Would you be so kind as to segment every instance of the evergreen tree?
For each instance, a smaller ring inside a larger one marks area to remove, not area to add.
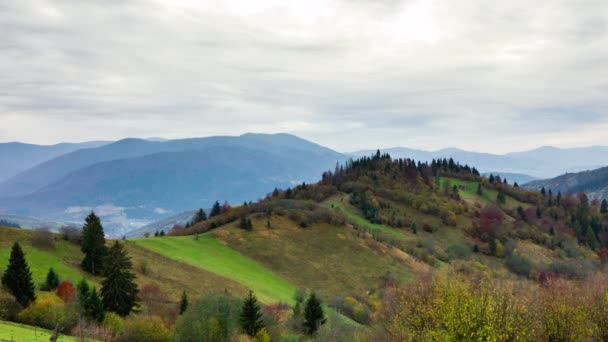
[[[479,184],[478,182],[477,192],[476,190],[477,195],[482,196],[483,194],[483,190],[481,182]]]
[[[42,287],[41,290],[46,291],[52,291],[56,289],[59,284],[59,278],[58,276],[53,269],[54,268],[50,268],[47,274],[45,282]]]
[[[515,188],[519,188],[519,184],[516,182],[515,181],[513,187]]]
[[[541,189],[541,191],[540,191],[542,196],[544,196],[542,197],[546,196],[546,191],[544,187],[544,185]]]
[[[250,290],[248,295],[244,302],[242,307],[239,321],[241,327],[243,331],[250,336],[254,336],[258,331],[264,327],[262,320],[262,314],[256,297],[254,296],[253,291]]]
[[[608,201],[605,199],[604,199],[601,204],[601,207],[600,212],[603,213],[608,213]]]
[[[213,217],[217,216],[221,214],[221,207],[219,203],[219,201],[216,201],[213,206],[209,215],[209,217]]]
[[[311,336],[317,332],[321,325],[326,324],[326,319],[325,315],[321,306],[321,302],[317,298],[315,293],[313,292],[306,301],[306,305],[304,311],[304,329],[307,334]]]
[[[104,321],[105,315],[105,311],[102,300],[99,296],[95,287],[94,286],[90,292],[90,295],[86,299],[84,307],[85,309],[85,313],[87,317],[100,323]]]
[[[505,204],[506,203],[506,199],[505,194],[501,191],[499,191],[497,195],[497,203],[501,204]]]
[[[495,179],[494,178],[493,174],[490,174],[489,181],[489,182],[493,184]]]
[[[161,230],[159,234],[160,238],[161,237],[165,236],[165,231],[163,230]]]
[[[196,224],[200,222],[205,221],[207,218],[207,216],[205,212],[201,207],[194,215],[192,219],[192,224]]]
[[[188,299],[187,295],[185,291],[183,291],[180,302],[180,315],[184,314],[187,309],[189,305]]]
[[[139,291],[137,286],[134,281],[135,277],[131,270],[132,266],[131,260],[121,244],[117,240],[110,249],[106,260],[107,272],[107,278],[102,281],[102,287],[101,292],[104,306],[106,310],[115,312],[122,316],[128,315],[136,304],[136,297]]]
[[[82,269],[94,275],[100,275],[103,271],[103,262],[107,252],[107,248],[105,245],[105,240],[104,231],[99,218],[94,214],[96,213],[92,212],[85,220],[85,224],[82,230],[82,238],[81,249],[85,256],[81,264]]]
[[[36,299],[34,284],[32,278],[32,274],[26,260],[22,249],[19,244],[20,243],[15,242],[12,248],[9,260],[9,264],[2,277],[2,283],[13,295],[16,299],[23,307],[27,307],[32,302]]]

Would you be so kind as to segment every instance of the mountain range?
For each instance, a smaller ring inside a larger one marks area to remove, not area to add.
[[[183,223],[184,219],[180,214],[200,207],[209,209],[216,200],[237,204],[247,201],[254,201],[266,195],[268,189],[292,187],[302,182],[313,182],[323,172],[351,158],[371,154],[376,151],[360,151],[343,154],[289,134],[245,134],[240,136],[223,136],[170,140],[159,138],[140,139],[130,138],[113,142],[97,141],[74,144],[66,143],[49,146],[14,143],[0,144],[0,159],[5,167],[0,174],[0,215],[12,215],[14,220],[21,216],[30,223],[32,217],[44,218],[43,222],[79,222],[92,209],[103,217],[110,233],[123,235],[147,225],[168,227],[174,223]],[[521,184],[566,173],[593,169],[608,165],[608,147],[595,146],[569,149],[549,147],[500,155],[467,151],[455,148],[427,151],[398,147],[381,150],[396,158],[409,158],[421,161],[443,158],[452,158],[460,163],[474,166],[485,175],[492,173]],[[567,192],[570,187],[547,185]],[[602,187],[589,190],[602,196]],[[530,188],[544,183],[532,182]],[[575,188],[587,183],[581,180]]]
[[[113,233],[122,234],[131,229],[182,211],[198,207],[210,207],[215,200],[239,203],[264,197],[268,190],[276,187],[285,188],[304,182],[314,181],[322,172],[331,168],[338,162],[345,162],[345,156],[329,149],[291,135],[283,134],[268,135],[247,134],[237,137],[215,137],[160,141],[137,139],[126,139],[98,147],[80,149],[49,160],[0,183],[0,212],[29,216],[36,216],[68,221],[81,220],[91,209],[103,216]]]

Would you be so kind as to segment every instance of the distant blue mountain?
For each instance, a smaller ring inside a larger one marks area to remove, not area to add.
[[[14,142],[6,143],[0,143],[0,182],[5,180],[41,163],[67,153],[84,148],[98,147],[108,143],[101,141],[91,141],[93,142],[75,143],[63,143],[52,145],[37,145]]]
[[[317,181],[323,171],[332,169],[337,162],[345,162],[346,156],[294,136],[285,134],[268,135],[256,134],[248,134],[237,137],[217,137],[153,142],[137,139],[125,139],[102,147],[76,151],[48,161],[17,176],[1,185],[2,190],[11,190],[11,196],[0,200],[0,212],[29,216],[41,216],[64,220],[80,220],[92,209],[106,214],[108,224],[116,223],[121,234],[130,229],[124,222],[138,226],[176,213],[201,207],[210,207],[216,200],[239,204],[246,200],[258,200],[275,187],[286,188],[305,181],[310,182]]]

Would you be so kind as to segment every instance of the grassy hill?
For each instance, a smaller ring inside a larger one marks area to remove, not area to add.
[[[10,322],[0,321],[0,341],[30,342],[48,341],[53,333],[48,330],[39,328]],[[67,342],[78,341],[78,339],[70,336],[60,335],[58,342]]]
[[[538,284],[553,278],[585,284],[585,279],[600,271],[608,253],[608,216],[600,213],[596,204],[583,197],[558,197],[524,190],[507,184],[499,178],[487,179],[468,166],[446,161],[422,164],[407,160],[392,160],[387,155],[377,155],[351,162],[333,172],[327,172],[317,184],[302,184],[290,189],[276,190],[259,202],[223,209],[222,213],[187,228],[174,228],[164,237],[127,239],[124,243],[131,258],[140,288],[155,286],[168,295],[168,303],[177,303],[183,290],[195,299],[212,293],[228,293],[242,298],[249,289],[253,289],[262,303],[271,306],[279,302],[295,305],[294,294],[300,287],[318,293],[334,317],[347,317],[363,325],[379,329],[368,329],[355,326],[357,333],[349,332],[349,340],[359,333],[371,339],[377,331],[389,330],[378,317],[396,318],[397,312],[387,316],[387,308],[398,302],[390,298],[393,292],[403,288],[416,292],[443,283],[429,280],[429,274],[441,274],[465,285],[471,279],[505,282],[499,284],[530,289],[529,294],[541,289]],[[36,248],[32,243],[33,232],[18,229],[0,228],[0,270],[5,266],[11,244],[15,241],[22,242],[36,282],[40,282],[51,265],[64,278],[74,281],[84,277],[97,284],[101,279],[92,278],[80,271],[79,265],[82,255],[77,245],[61,240],[51,249]],[[333,319],[321,340],[336,340],[345,319]],[[279,319],[278,328],[273,333],[275,338],[294,333],[286,319]]]

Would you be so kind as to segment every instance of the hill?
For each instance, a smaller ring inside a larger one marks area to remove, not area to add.
[[[505,175],[509,180],[513,179],[521,184],[529,177],[534,178],[547,178],[554,177],[567,172],[575,172],[594,169],[608,165],[608,147],[602,146],[596,146],[576,148],[558,148],[545,146],[533,150],[503,154],[492,154],[467,151],[455,148],[447,148],[435,151],[426,151],[399,147],[382,149],[381,151],[398,158],[408,158],[416,160],[430,162],[434,159],[452,158],[462,163],[476,166],[481,171],[487,174],[491,173]],[[370,155],[373,151],[359,151],[349,154],[357,157]],[[517,174],[509,177],[509,174]]]
[[[457,324],[469,334],[480,333],[494,311],[475,306],[480,301],[497,307],[500,322],[510,323],[513,316],[522,319],[510,334],[530,333],[534,340],[550,340],[550,303],[573,297],[565,307],[583,315],[584,326],[569,315],[564,319],[582,341],[593,340],[600,323],[595,306],[605,302],[594,299],[598,292],[604,298],[606,287],[598,277],[608,254],[608,217],[585,197],[545,195],[506,184],[500,177],[484,178],[474,168],[454,162],[416,163],[407,159],[395,159],[380,153],[352,161],[323,174],[320,181],[275,190],[259,201],[222,209],[220,213],[188,228],[175,227],[164,237],[127,239],[124,244],[132,257],[139,287],[157,286],[174,306],[185,289],[193,299],[218,291],[242,297],[248,288],[253,289],[268,312],[281,312],[287,317],[272,323],[271,336],[276,340],[298,335],[289,307],[295,306],[294,293],[300,288],[314,290],[326,305],[330,320],[316,338],[324,341],[353,340],[407,340],[410,332],[447,336],[455,340],[459,330],[449,324]],[[66,277],[83,276],[98,284],[100,279],[83,274],[76,262],[83,257],[78,247],[67,241],[59,241],[53,250],[41,250],[30,243],[34,232],[0,227],[0,250],[6,258],[10,244],[16,240],[22,241],[36,281],[53,264]],[[481,317],[474,319],[459,310],[463,303]],[[417,328],[413,319],[432,323]],[[152,302],[144,301],[141,316]],[[495,329],[508,329],[499,324]]]
[[[131,229],[168,216],[174,213],[198,207],[210,207],[215,200],[226,200],[232,203],[255,199],[265,195],[269,188],[288,186],[293,183],[314,180],[319,173],[334,166],[336,162],[343,160],[344,156],[325,148],[290,135],[281,134],[273,135],[247,134],[239,137],[216,137],[158,142],[134,139],[124,140],[95,149],[80,150],[54,159],[15,177],[0,185],[0,191],[14,196],[0,199],[0,211],[25,216],[42,216],[62,220],[81,220],[91,209],[96,208],[117,234],[125,234]],[[27,191],[34,191],[28,195],[23,194]]]
[[[603,168],[576,173],[569,173],[550,179],[533,181],[525,184],[524,187],[528,189],[537,190],[544,188],[555,193],[561,192],[563,194],[585,192],[590,198],[599,200],[608,199],[608,167]]]
[[[0,169],[0,182],[10,178],[15,175],[39,164],[57,157],[80,149],[98,147],[108,143],[101,141],[91,141],[93,142],[75,143],[63,143],[52,145],[37,145],[14,142],[6,143],[0,143],[0,165],[3,165]]]

